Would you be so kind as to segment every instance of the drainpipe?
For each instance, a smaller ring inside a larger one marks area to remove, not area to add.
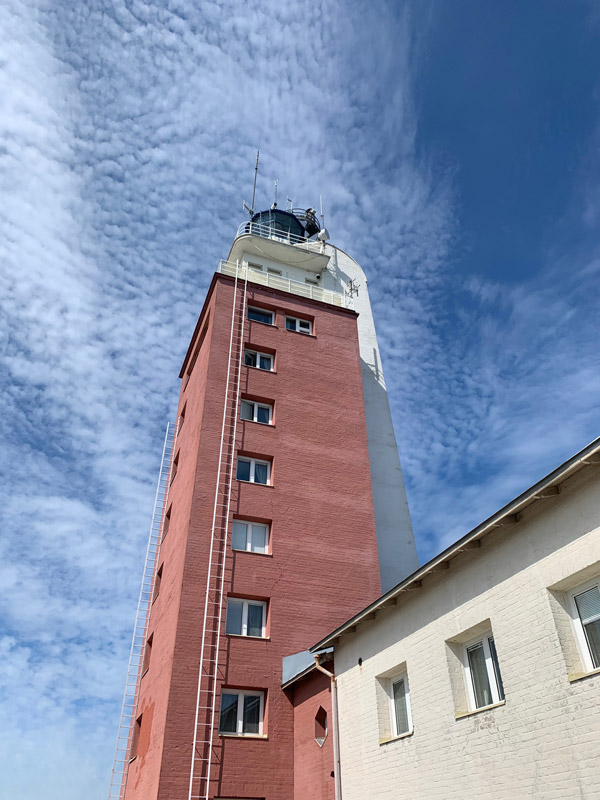
[[[337,683],[334,674],[322,667],[319,660],[321,654],[314,654],[316,669],[329,677],[331,681],[332,711],[333,744],[334,756],[334,778],[335,800],[342,800],[341,779],[340,749],[339,736],[337,693]]]

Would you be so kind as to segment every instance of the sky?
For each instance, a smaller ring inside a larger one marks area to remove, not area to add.
[[[218,258],[225,258],[251,192],[256,149],[261,152],[257,205],[271,205],[274,182],[301,207],[323,202],[331,241],[355,257],[367,272],[419,555],[424,562],[600,435],[598,322],[600,261],[600,3],[595,0],[466,0],[275,2],[105,0],[6,0],[0,7],[0,435],[2,532],[0,550],[0,797],[99,800],[107,795],[127,659],[165,426],[176,412],[179,369]]]

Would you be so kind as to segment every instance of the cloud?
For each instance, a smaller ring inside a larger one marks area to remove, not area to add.
[[[570,252],[549,253],[541,276],[511,286],[492,283],[483,276],[457,278],[452,262],[460,231],[454,169],[419,149],[415,76],[427,58],[427,24],[412,15],[410,5],[325,2],[321,4],[263,2],[251,10],[241,2],[123,2],[58,3],[11,0],[0,9],[4,129],[0,134],[0,173],[5,201],[0,231],[2,370],[3,536],[0,548],[1,665],[4,768],[0,792],[16,800],[43,793],[47,800],[106,796],[130,636],[164,428],[176,405],[178,371],[217,260],[225,256],[250,194],[256,148],[261,148],[258,204],[271,203],[273,178],[297,204],[315,204],[321,193],[333,241],[356,257],[367,271],[421,553],[428,555],[569,455],[593,430],[598,358],[592,347],[593,283],[598,257],[581,251],[572,270],[564,266]]]

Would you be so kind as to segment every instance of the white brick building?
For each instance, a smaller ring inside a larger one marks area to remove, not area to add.
[[[600,438],[315,646],[312,651],[334,644],[338,693],[342,800],[486,798],[518,800],[529,797],[550,800],[600,797]]]

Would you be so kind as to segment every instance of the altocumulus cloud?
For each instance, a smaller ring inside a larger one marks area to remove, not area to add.
[[[0,148],[4,203],[0,235],[2,310],[3,535],[1,540],[0,749],[7,761],[0,778],[0,792],[11,799],[105,797],[129,638],[164,423],[175,412],[177,371],[217,259],[225,255],[250,185],[256,147],[264,153],[258,196],[270,203],[272,178],[300,204],[313,203],[322,192],[334,241],[356,256],[369,273],[415,523],[426,556],[580,445],[593,428],[592,397],[597,388],[597,355],[591,345],[594,256],[590,248],[573,253],[549,253],[543,278],[511,287],[490,284],[483,278],[452,282],[448,262],[458,231],[453,174],[418,152],[414,79],[427,47],[427,30],[415,24],[408,5],[341,2],[248,5],[240,2],[8,2],[0,10],[3,67],[0,83],[5,119]]]

